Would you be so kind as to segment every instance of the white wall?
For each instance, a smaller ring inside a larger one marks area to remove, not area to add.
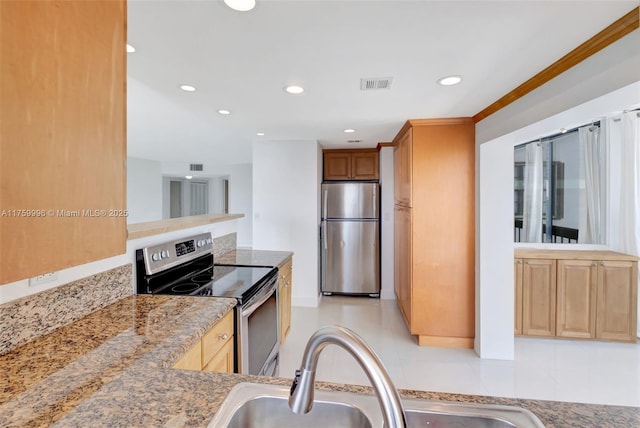
[[[477,192],[478,211],[477,220],[477,234],[476,335],[476,352],[483,358],[513,359],[513,302],[514,298],[513,281],[514,276],[513,265],[512,212],[513,208],[513,148],[517,144],[557,133],[560,128],[573,128],[590,122],[594,119],[603,117],[640,103],[640,80],[636,82],[577,106],[477,146],[477,168],[479,176]],[[546,248],[557,248],[559,244],[520,244],[517,246],[534,246]],[[606,246],[594,246],[575,244],[572,249],[607,248]],[[482,136],[483,120],[477,124],[478,133]],[[616,207],[607,206],[609,212]]]
[[[317,306],[319,299],[319,257],[320,169],[321,153],[317,141],[267,141],[253,143],[253,249],[294,251],[292,304],[296,306]]]
[[[58,279],[53,282],[30,288],[28,280],[23,280],[7,284],[0,287],[0,304],[49,289],[64,285],[70,282],[93,275],[129,263],[134,263],[132,289],[135,293],[135,250],[144,247],[161,243],[210,231],[214,238],[237,232],[237,219],[228,221],[205,225],[128,241],[125,254],[70,268],[58,271]]]
[[[246,216],[238,221],[237,242],[238,247],[252,247],[253,224],[253,164],[238,164],[228,166],[229,176],[229,213],[242,213]]]
[[[158,220],[162,218],[162,175],[160,163],[152,160],[129,157],[127,159],[127,209],[129,213],[127,220],[128,223],[135,223]]]
[[[379,153],[381,196],[381,290],[380,297],[383,299],[395,299],[394,286],[394,182],[393,159],[393,147],[382,147]]]

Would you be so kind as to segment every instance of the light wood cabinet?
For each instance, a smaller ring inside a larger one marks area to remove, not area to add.
[[[600,261],[598,268],[596,325],[596,337],[606,340],[629,341],[636,341],[637,329],[637,285],[638,271],[637,262],[623,261]]]
[[[411,227],[411,208],[396,205],[394,212],[394,233],[395,237],[394,254],[395,278],[394,285],[396,297],[403,316],[407,325],[411,325],[411,275],[412,259],[411,252],[412,248]]]
[[[230,311],[219,321],[189,350],[172,366],[176,369],[181,369],[201,371],[210,371],[234,373],[234,326],[233,311]]]
[[[3,65],[0,92],[2,102],[0,136],[2,157],[0,162],[0,209],[3,213],[0,223],[0,284],[7,283],[125,253],[126,243],[126,0],[97,1],[0,1],[0,27],[2,31],[0,61]]]
[[[280,343],[283,344],[290,330],[291,322],[291,308],[292,264],[292,258],[288,258],[283,264],[278,267],[279,271],[279,311],[280,333]]]
[[[599,340],[635,342],[637,333],[637,257],[608,251],[516,249],[515,292],[516,296],[515,309],[516,316],[515,327],[516,334]],[[522,330],[518,329],[519,304],[523,312]],[[519,259],[523,261],[523,268],[521,272],[517,268]],[[522,297],[519,297],[518,286],[522,287]],[[551,326],[555,316],[555,331]]]
[[[413,171],[412,154],[412,128],[408,128],[404,134],[395,142],[394,153],[394,194],[395,204],[410,207],[412,206],[411,193],[412,192],[411,179]]]
[[[522,298],[523,286],[522,282],[523,268],[523,259],[514,259],[514,275],[515,291],[514,295],[515,299],[515,324],[514,333],[517,335],[522,335],[523,305]]]
[[[556,301],[556,260],[525,259],[523,265],[522,296],[522,331],[524,335],[543,336],[555,336]]]
[[[469,117],[445,119],[411,120],[405,124],[394,140],[395,224],[395,289],[397,300],[411,334],[418,336],[418,343],[423,346],[473,347],[475,331],[475,249],[474,209],[475,191],[474,179],[475,159],[474,123]]]
[[[556,335],[561,337],[590,339],[595,338],[597,265],[595,261],[585,260],[557,260],[557,314]]]
[[[325,150],[323,153],[323,162],[324,180],[328,181],[337,180],[377,180],[379,177],[379,155],[377,149],[361,149],[359,150]]]

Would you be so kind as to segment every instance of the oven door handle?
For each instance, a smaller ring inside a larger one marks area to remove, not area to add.
[[[246,308],[241,308],[241,313],[242,317],[248,317],[256,310],[265,302],[267,301],[276,290],[277,281],[273,281],[271,284],[266,286],[258,295],[254,296],[248,304]]]

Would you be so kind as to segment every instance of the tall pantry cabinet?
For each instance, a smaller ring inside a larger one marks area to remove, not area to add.
[[[411,334],[417,335],[420,346],[473,347],[475,331],[475,222],[474,211],[475,189],[474,181],[475,155],[475,126],[471,118],[408,120],[394,140],[395,253],[395,292],[399,306]]]

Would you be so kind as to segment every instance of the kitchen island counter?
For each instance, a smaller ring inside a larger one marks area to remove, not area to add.
[[[232,386],[245,381],[290,385],[289,379],[190,371],[170,369],[171,365],[235,304],[235,300],[181,296],[155,296],[139,295],[125,298],[76,322],[26,344],[0,357],[0,427],[29,426],[139,426],[206,427]],[[616,427],[640,426],[640,408],[476,396],[419,391],[400,390],[403,397],[456,402],[489,403],[521,406],[532,411],[549,427],[581,427],[585,426]],[[363,386],[318,383],[317,388],[372,394],[371,388]],[[289,378],[291,373],[280,373]]]

